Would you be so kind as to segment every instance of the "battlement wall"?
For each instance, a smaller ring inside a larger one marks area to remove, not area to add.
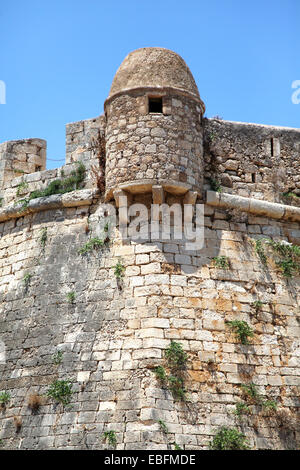
[[[163,240],[144,242],[122,241],[117,227],[109,236],[109,243],[80,255],[80,251],[97,233],[97,225],[104,213],[95,198],[87,204],[71,207],[61,207],[28,214],[0,223],[0,323],[1,339],[6,347],[6,361],[0,363],[0,389],[11,396],[1,411],[0,438],[5,449],[111,449],[103,436],[108,429],[116,434],[116,449],[174,449],[174,442],[185,450],[207,449],[211,440],[222,425],[241,428],[253,449],[293,449],[299,446],[299,310],[299,277],[284,278],[271,252],[266,250],[267,264],[263,263],[255,250],[255,240],[267,238],[300,244],[300,222],[283,221],[247,213],[232,213],[225,207],[205,206],[205,241],[203,249],[196,252],[185,251],[185,241]],[[188,357],[184,378],[185,400],[178,399],[156,376],[155,368],[160,365],[166,368],[165,353],[172,340],[181,344]],[[46,393],[56,380],[68,380],[73,384],[69,406],[58,403]],[[255,334],[244,346],[225,322],[233,320],[246,321]],[[240,385],[255,384],[262,403],[276,403],[276,411],[251,401]],[[229,269],[218,267],[213,259],[223,256],[228,259]],[[238,403],[246,403],[250,413],[237,415]],[[116,278],[115,267],[119,261],[125,270],[121,279]],[[29,407],[33,395],[39,404],[36,410]],[[162,432],[159,420],[167,425],[168,435]],[[143,203],[149,205],[152,201],[146,196]]]
[[[218,181],[226,192],[232,193],[247,197],[266,200],[273,202],[287,202],[286,198],[282,198],[284,193],[294,193],[300,197],[300,130],[296,129],[226,121],[215,119],[203,119],[204,130],[205,174],[208,189],[210,178]]]

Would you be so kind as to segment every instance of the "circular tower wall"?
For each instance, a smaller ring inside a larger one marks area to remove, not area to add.
[[[106,195],[108,200],[112,196],[115,189],[123,189],[133,193],[151,191],[152,185],[162,185],[166,191],[176,194],[183,194],[188,190],[193,190],[201,194],[203,174],[203,140],[201,120],[205,109],[192,75],[182,58],[174,52],[159,48],[143,48],[130,53],[122,63],[116,74],[111,87],[110,94],[105,103],[105,110],[107,118],[106,137]]]

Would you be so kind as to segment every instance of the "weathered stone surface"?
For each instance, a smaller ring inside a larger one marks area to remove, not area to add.
[[[158,91],[163,98],[163,113],[147,113],[148,89],[120,90],[107,104],[107,115],[66,125],[67,163],[60,169],[36,171],[35,165],[45,158],[45,144],[38,139],[0,143],[0,176],[2,204],[0,211],[0,392],[6,392],[11,397],[0,413],[0,440],[3,449],[108,449],[105,431],[115,432],[117,450],[170,450],[175,442],[185,450],[208,449],[211,438],[222,425],[242,428],[254,449],[289,449],[299,447],[299,376],[300,355],[298,311],[299,299],[299,273],[294,269],[292,277],[283,276],[282,266],[292,266],[289,259],[280,265],[280,253],[274,253],[264,238],[300,245],[299,207],[280,200],[281,191],[299,189],[299,131],[238,123],[230,123],[217,119],[201,121],[203,106],[186,81],[181,90],[166,86]],[[152,202],[183,205],[199,203],[202,179],[221,177],[227,192],[208,189],[204,210],[205,224],[203,249],[187,251],[184,239],[163,239],[159,233],[156,240],[122,240],[118,225],[107,231],[98,229],[105,216],[103,179],[99,181],[99,135],[105,135],[108,150],[106,174],[109,185],[116,186],[116,200],[111,200],[112,209],[121,209],[120,197],[127,190],[129,204],[145,204],[149,215]],[[185,403],[173,395],[169,380],[159,381],[155,369],[162,365],[168,374],[176,374],[165,357],[172,340],[178,342],[187,354],[186,367],[180,371],[186,393]],[[79,159],[85,163],[86,173],[80,189],[61,195],[33,199],[27,204],[15,201],[28,198],[32,191],[43,189],[58,178],[71,175]],[[49,387],[58,380],[68,380],[72,385],[69,407],[48,396]],[[232,321],[246,322],[254,332],[245,345],[233,327]],[[259,401],[248,399],[240,384],[257,386]],[[236,405],[246,400],[252,412],[238,418]],[[262,238],[264,259],[255,242]],[[132,79],[140,79],[144,72],[136,69]],[[169,434],[163,433],[159,422],[165,422]],[[162,76],[166,80],[168,64],[164,64]],[[204,160],[202,150],[202,131],[205,142]],[[107,235],[102,245],[97,239]]]

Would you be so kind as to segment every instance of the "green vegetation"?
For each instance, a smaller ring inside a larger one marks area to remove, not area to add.
[[[117,444],[116,434],[114,430],[109,430],[111,431],[105,431],[103,434],[103,439],[105,439],[108,443],[111,446],[115,448]]]
[[[121,279],[124,275],[125,268],[122,263],[121,260],[118,260],[117,264],[114,267],[113,265],[114,271],[114,273],[117,279]]]
[[[221,185],[219,181],[213,178],[210,178],[209,181],[210,186],[212,190],[218,192],[222,192],[222,190]]]
[[[163,366],[158,366],[154,371],[158,380],[167,388],[171,391],[172,394],[175,399],[184,400],[186,399],[186,391],[184,385],[183,371],[186,367],[187,359],[187,355],[180,344],[172,340],[169,347],[165,350],[165,357],[166,361],[170,374],[168,374]]]
[[[19,196],[23,193],[25,192],[28,187],[28,183],[26,181],[22,181],[17,187],[17,190],[16,195]]]
[[[164,367],[160,366],[159,366],[155,369],[154,373],[155,372],[157,379],[161,381],[161,382],[165,382],[167,379],[167,375],[165,370]]]
[[[67,298],[67,302],[72,304],[75,303],[75,299],[76,297],[75,292],[72,291],[72,292],[67,293],[66,298]]]
[[[261,399],[256,386],[254,383],[250,383],[248,384],[242,384],[240,385],[245,394],[249,396],[255,403],[260,403],[261,401]]]
[[[78,251],[79,254],[84,255],[90,252],[95,249],[101,248],[104,246],[105,242],[101,239],[97,237],[93,237],[95,238],[92,238],[80,249]]]
[[[47,241],[47,229],[46,227],[42,229],[40,233],[41,233],[40,238],[40,243],[43,249],[44,249]]]
[[[25,292],[27,292],[29,288],[32,277],[32,274],[28,273],[26,273],[23,278],[23,282],[25,287]]]
[[[56,401],[63,404],[64,406],[69,404],[70,401],[72,396],[72,384],[70,381],[64,380],[55,380],[50,386],[47,392],[47,396],[48,396],[52,398]]]
[[[262,404],[263,408],[267,410],[276,411],[277,409],[277,403],[273,400],[266,400],[262,402]]]
[[[163,420],[159,420],[158,422],[160,426],[161,431],[165,434],[169,434],[167,433],[169,432],[167,426]]]
[[[168,366],[171,368],[184,368],[186,365],[187,359],[187,355],[180,344],[172,340],[169,347],[166,349],[165,354],[166,360],[167,358]]]
[[[279,258],[274,260],[276,264],[282,272],[284,277],[290,278],[294,275],[300,274],[300,246],[284,241],[277,242],[271,239],[265,238],[253,241],[255,242],[255,250],[258,255],[263,263],[263,264],[267,265],[267,257],[265,253],[264,247],[264,243],[273,250],[273,251]]]
[[[250,449],[250,448],[245,435],[236,429],[223,426],[217,433],[214,437],[210,444],[210,450],[246,450]]]
[[[249,344],[248,338],[253,337],[254,333],[251,327],[244,321],[235,320],[233,321],[226,321],[226,323],[234,332],[237,337],[243,345]]]
[[[10,393],[6,392],[1,392],[0,395],[0,406],[5,407],[10,400],[11,396]]]
[[[259,393],[255,384],[254,383],[250,383],[248,384],[242,384],[240,385],[246,396],[250,398],[250,399],[254,404],[262,406],[265,410],[277,411],[277,403],[273,400],[265,400]]]
[[[63,352],[59,350],[52,356],[53,362],[56,366],[57,365],[61,364],[63,356]]]
[[[289,192],[282,193],[282,196],[285,198],[291,199],[300,200],[300,196],[291,191],[287,191]]]
[[[267,257],[266,257],[263,245],[263,240],[265,239],[257,239],[259,240],[254,240],[255,246],[255,251],[259,257],[261,261],[265,266],[267,262]]]
[[[57,194],[62,194],[76,190],[80,188],[85,176],[85,167],[82,162],[77,162],[77,168],[70,173],[70,176],[61,179],[57,179],[50,182],[45,189],[41,190],[36,190],[30,193],[29,197],[17,202],[22,202],[23,210],[27,207],[29,202],[33,199],[42,197],[46,197]]]
[[[242,402],[240,402],[236,404],[236,409],[234,413],[239,417],[243,414],[249,414],[251,411],[249,407],[246,403]]]
[[[300,274],[300,246],[289,243],[284,241],[276,242],[270,239],[269,238],[266,242],[272,249],[276,254],[280,256],[280,259],[276,261],[276,263],[282,271],[284,276],[289,278],[296,274]]]
[[[186,391],[184,387],[184,381],[182,377],[178,377],[173,375],[169,375],[168,378],[169,388],[172,394],[175,399],[183,400],[184,401],[186,397]]]
[[[261,310],[263,305],[264,305],[264,302],[263,302],[259,300],[252,302],[252,306],[254,307],[256,311]]]
[[[184,450],[175,442],[173,443],[174,447],[174,450]]]
[[[223,269],[229,269],[229,267],[230,267],[228,258],[224,256],[218,256],[213,258],[214,265],[218,268]]]

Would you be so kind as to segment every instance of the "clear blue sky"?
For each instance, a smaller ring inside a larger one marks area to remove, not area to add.
[[[300,128],[300,106],[292,103],[292,82],[300,79],[300,0],[146,0],[0,0],[0,79],[6,83],[6,105],[0,105],[0,142],[31,137],[43,138],[48,141],[48,159],[65,159],[65,123],[96,117],[103,112],[103,103],[108,94],[114,74],[125,56],[131,51],[140,47],[157,46],[174,50],[182,56],[192,71],[205,104],[207,117],[218,115],[228,120],[251,122]],[[48,168],[60,166],[65,162],[55,162],[48,160]]]

